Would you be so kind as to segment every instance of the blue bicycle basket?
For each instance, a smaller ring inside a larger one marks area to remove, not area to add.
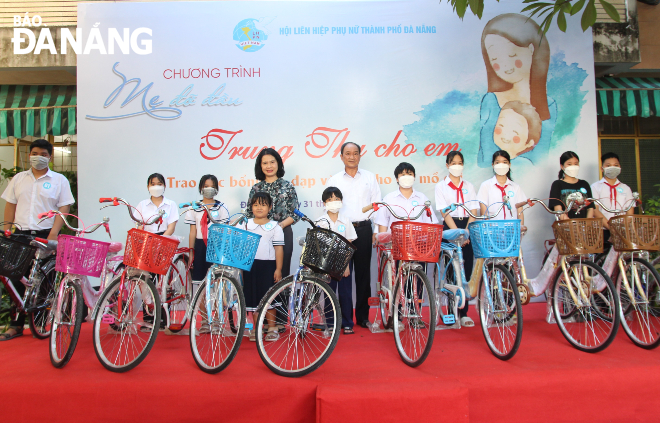
[[[261,236],[248,231],[231,226],[220,224],[213,224],[208,228],[207,251],[206,258],[207,262],[228,266],[247,271],[251,269],[259,244]]]
[[[521,220],[489,220],[472,222],[469,226],[470,238],[473,247],[474,257],[478,258],[517,257],[519,254]]]

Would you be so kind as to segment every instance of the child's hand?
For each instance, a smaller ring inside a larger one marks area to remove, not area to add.
[[[350,267],[347,267],[344,272],[343,275],[344,277],[348,277],[350,274]]]
[[[280,280],[282,279],[282,274],[281,270],[276,270],[274,273],[274,283],[276,283]]]

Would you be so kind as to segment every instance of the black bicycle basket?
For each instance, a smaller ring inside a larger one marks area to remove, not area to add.
[[[36,253],[37,248],[26,242],[21,242],[13,239],[0,236],[0,275],[13,279],[19,279],[26,274],[31,265]]]
[[[342,278],[344,272],[357,248],[344,237],[336,233],[326,229],[316,227],[307,231],[305,246],[301,259],[302,263],[317,272],[322,273],[329,274],[333,279],[338,280]]]

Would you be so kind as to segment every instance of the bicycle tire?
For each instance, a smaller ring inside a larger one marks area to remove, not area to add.
[[[411,268],[405,279],[397,277],[397,284],[394,294],[393,330],[396,348],[403,362],[411,367],[417,367],[425,361],[431,349],[434,337],[436,321],[435,298],[431,298],[432,292],[432,286],[425,273],[419,268]],[[427,292],[418,292],[420,286],[418,280],[421,285],[421,289]],[[404,327],[399,331],[399,325]]]
[[[381,276],[381,289],[383,285],[383,281],[387,280],[389,284],[388,288],[391,295],[389,295],[384,291],[378,292],[379,302],[379,310],[384,329],[391,329],[392,325],[392,317],[390,312],[391,306],[392,280],[393,280],[392,271],[392,266],[388,266],[389,262],[386,254],[381,255],[381,268],[379,273]]]
[[[30,330],[33,336],[38,339],[46,339],[50,337],[53,316],[51,312],[57,294],[55,290],[55,279],[57,274],[54,264],[44,273],[43,279],[35,288],[37,293],[32,297],[29,309],[38,309],[38,311],[28,313],[28,321]],[[48,265],[45,263],[42,268]],[[55,258],[50,259],[54,262]]]
[[[588,260],[571,260],[567,265],[571,285],[576,295],[580,296],[576,282],[582,283],[583,290],[588,291],[589,301],[583,299],[576,304],[569,292],[563,271],[557,272],[552,288],[552,306],[556,321],[560,331],[567,341],[577,349],[581,351],[593,353],[601,351],[609,346],[616,336],[620,322],[620,307],[618,295],[610,278],[601,267]],[[598,276],[602,276],[606,286],[598,292],[592,285]],[[559,314],[565,302],[575,309],[568,317]],[[596,303],[593,298],[595,294],[604,299],[607,308],[595,305]]]
[[[523,328],[522,306],[517,285],[514,276],[502,265],[488,266],[487,273],[487,279],[481,281],[478,298],[478,306],[481,328],[487,344],[492,353],[498,358],[505,361],[513,357],[516,353],[521,343]],[[493,281],[499,276],[502,287],[502,295],[499,294],[499,286]],[[493,300],[493,308],[489,307],[492,304],[488,301],[486,289],[489,289],[490,296]]]
[[[273,286],[262,299],[258,307],[257,324],[255,328],[257,347],[260,356],[265,365],[276,374],[287,377],[301,377],[318,369],[331,356],[340,335],[341,313],[339,302],[334,292],[327,283],[313,276],[307,276],[301,281],[294,284],[297,293],[304,292],[294,315],[298,319],[291,319],[288,305],[294,276],[289,276]],[[269,308],[276,309],[275,324],[285,326],[277,340],[266,342],[262,333]],[[314,358],[310,355],[319,352]],[[284,345],[290,348],[279,348]],[[326,307],[321,307],[322,302]],[[329,318],[334,319],[330,323]]]
[[[170,302],[167,303],[167,311],[169,315],[169,319],[167,319],[169,332],[178,333],[184,328],[187,322],[189,306],[192,299],[192,282],[186,256],[180,256],[174,261],[173,266],[167,273],[167,283],[161,293],[161,297]],[[181,297],[175,300],[170,301],[171,298],[176,298]]]
[[[630,289],[640,303],[633,305],[623,283],[623,278],[620,273],[616,284],[619,297],[621,313],[621,324],[626,334],[635,345],[645,349],[653,349],[660,345],[660,275],[654,267],[646,260],[639,258],[633,258],[633,264],[641,269],[637,273],[644,291],[644,296],[647,300],[647,304],[643,303],[644,299],[639,294],[635,295],[637,287],[628,271],[632,268],[630,260],[625,260],[624,268]]]
[[[161,314],[161,306],[159,293],[150,278],[143,279],[143,275],[126,277],[121,306],[118,295],[122,275],[120,273],[104,291],[99,298],[98,309],[94,322],[93,332],[94,348],[97,358],[106,369],[119,374],[133,369],[143,361],[151,350],[158,333]],[[153,309],[153,320],[148,323],[144,321],[143,303],[146,298],[147,309]],[[117,345],[117,335],[121,342]],[[121,308],[121,315],[117,312]],[[145,333],[140,330],[146,328]]]
[[[65,275],[61,283],[65,285],[61,289],[62,295],[57,298],[56,305],[54,310],[52,328],[49,343],[49,352],[51,363],[55,368],[63,368],[71,359],[77,345],[80,333],[82,321],[84,301],[82,289],[79,283],[68,275]]]
[[[440,270],[444,269],[445,273],[445,276],[443,280],[439,280],[439,275],[437,275],[438,281],[438,285],[435,293],[436,299],[436,322],[441,322],[447,326],[453,326],[459,319],[458,315],[454,316],[455,323],[445,323],[444,316],[452,315],[454,307],[454,298],[443,292],[442,289],[445,285],[452,285],[457,286],[456,282],[455,273],[451,262],[452,258],[450,254],[443,250],[440,257],[439,262]],[[467,308],[467,299],[465,305]]]
[[[225,276],[221,276],[212,280],[211,295],[212,302],[211,309],[212,317],[210,323],[208,318],[206,289],[207,281],[203,282],[196,293],[191,314],[189,340],[194,361],[201,370],[210,374],[215,374],[225,369],[232,361],[236,355],[242,342],[246,321],[246,312],[244,295],[240,283],[232,278]],[[222,311],[217,300],[217,294],[222,284],[227,296],[223,298]],[[231,325],[236,321],[240,322],[237,328]],[[223,285],[228,283],[228,287]],[[218,318],[222,314],[223,318]]]

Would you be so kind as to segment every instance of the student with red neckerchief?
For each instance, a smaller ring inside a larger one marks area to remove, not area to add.
[[[480,215],[490,215],[499,208],[499,205],[490,207],[496,203],[501,203],[505,195],[509,197],[509,201],[512,206],[528,199],[520,186],[512,180],[510,165],[510,158],[509,153],[503,150],[499,150],[494,153],[492,159],[492,163],[495,176],[487,180],[482,183],[477,194],[477,199],[484,204],[480,204]],[[506,219],[521,219],[521,226],[524,225],[524,216],[517,217],[522,208],[510,211],[506,206],[493,218],[497,220]]]

